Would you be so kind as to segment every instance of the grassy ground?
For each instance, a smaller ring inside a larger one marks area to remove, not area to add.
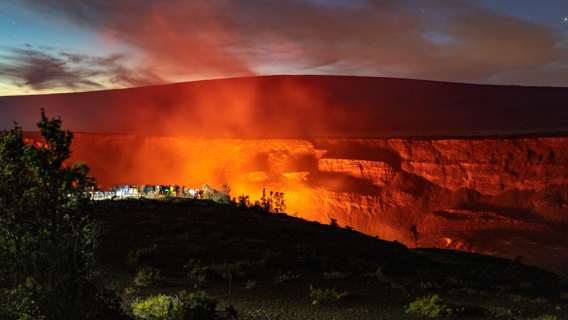
[[[239,319],[425,319],[424,315],[407,313],[408,305],[421,297],[437,294],[444,300],[433,305],[448,305],[459,318],[486,319],[536,319],[546,314],[568,320],[568,287],[561,276],[513,261],[468,253],[433,249],[408,249],[401,244],[388,242],[353,231],[278,214],[271,214],[252,209],[220,204],[205,200],[182,199],[132,200],[95,202],[94,217],[102,223],[99,264],[105,283],[120,292],[125,310],[130,313],[132,302],[160,293],[174,296],[183,292],[204,292],[220,301],[217,309],[223,309],[231,303],[238,312]],[[138,272],[145,268],[146,274]]]

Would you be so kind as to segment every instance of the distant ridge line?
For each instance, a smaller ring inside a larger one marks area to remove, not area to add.
[[[423,139],[465,137],[475,139],[493,137],[542,136],[565,136],[568,131],[568,88],[556,87],[533,87],[454,83],[426,80],[346,76],[284,75],[206,80],[124,89],[58,94],[0,97],[0,130],[12,128],[14,119],[27,131],[35,131],[40,108],[44,107],[48,116],[62,118],[64,128],[77,132],[108,132],[213,138],[262,139],[285,138],[386,138],[390,137]]]

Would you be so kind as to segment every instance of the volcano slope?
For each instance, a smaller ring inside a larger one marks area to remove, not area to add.
[[[438,295],[445,301],[432,303],[431,307],[452,309],[453,315],[469,319],[533,319],[546,315],[564,319],[568,316],[568,288],[562,276],[533,267],[524,266],[517,261],[456,251],[436,249],[408,249],[400,243],[386,241],[343,228],[311,222],[281,214],[272,214],[256,209],[215,203],[211,201],[167,197],[159,200],[133,199],[95,202],[93,216],[102,224],[99,265],[103,278],[123,297],[123,309],[130,314],[134,303],[159,294],[173,296],[185,293],[203,292],[219,300],[218,310],[232,304],[242,319],[427,319],[424,315],[407,313],[409,304],[425,296]]]

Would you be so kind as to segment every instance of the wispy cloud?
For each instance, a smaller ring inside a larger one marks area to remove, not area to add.
[[[163,83],[162,79],[148,70],[139,68],[126,68],[122,62],[125,56],[117,55],[104,58],[66,52],[58,52],[46,47],[35,49],[28,45],[21,48],[7,48],[7,53],[0,56],[0,78],[6,78],[12,81],[19,87],[27,87],[38,91],[50,89],[89,90],[106,88],[108,83],[118,86],[139,86]]]
[[[259,70],[278,70],[287,73],[325,73],[359,75],[377,75],[463,82],[547,85],[568,85],[565,77],[555,73],[551,66],[568,64],[568,50],[566,35],[557,29],[505,15],[460,0],[434,0],[427,3],[421,0],[361,0],[351,7],[347,1],[338,1],[333,5],[324,5],[324,1],[276,0],[194,0],[190,1],[174,0],[120,0],[44,0],[39,2],[27,0],[31,9],[90,29],[102,36],[137,49],[139,61],[143,61],[144,69],[131,70],[120,56],[110,57],[104,61],[82,60],[76,64],[70,55],[42,56],[40,52],[21,51],[22,55],[17,71],[4,65],[2,69],[25,80],[22,84],[38,88],[53,84],[97,86],[94,80],[75,81],[101,75],[100,71],[92,66],[102,64],[115,76],[110,77],[115,84],[136,85],[174,79],[243,76],[259,74]],[[48,66],[49,73],[36,71],[42,63]],[[534,74],[553,75],[535,79]],[[75,64],[92,67],[78,70]]]
[[[102,87],[101,85],[88,79],[97,75],[96,71],[79,68],[74,67],[77,63],[71,59],[64,57],[59,57],[53,56],[47,53],[34,50],[14,48],[10,50],[12,54],[7,56],[2,56],[3,61],[8,63],[0,63],[0,76],[12,78],[19,86],[28,86],[35,90],[40,90],[52,88],[63,87],[74,89],[83,88]]]

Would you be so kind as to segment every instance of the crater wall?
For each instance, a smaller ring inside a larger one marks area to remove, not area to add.
[[[410,246],[415,246],[409,228],[415,224],[420,233],[418,245],[471,251],[511,258],[523,254],[525,262],[559,272],[568,270],[568,243],[565,231],[568,224],[568,138],[421,140],[395,139],[372,140],[352,139],[294,140],[256,140],[200,139],[181,137],[115,134],[75,133],[72,147],[73,153],[71,161],[86,161],[99,183],[106,185],[127,184],[178,184],[196,188],[207,182],[218,189],[226,182],[232,187],[232,196],[246,194],[258,200],[262,189],[285,192],[288,214],[327,224],[331,218],[336,219],[341,227],[349,226],[358,231],[388,240],[396,240]],[[36,133],[26,133],[28,138],[40,141]],[[545,259],[553,253],[554,259]]]

